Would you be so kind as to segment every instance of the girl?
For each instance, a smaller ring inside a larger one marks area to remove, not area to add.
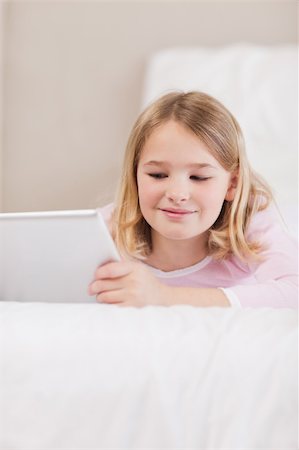
[[[269,187],[251,168],[247,159],[241,130],[239,124],[229,111],[217,100],[201,92],[178,93],[174,92],[163,96],[147,108],[140,116],[134,126],[128,141],[119,192],[114,206],[108,206],[102,210],[123,260],[106,264],[96,270],[95,279],[89,287],[89,295],[96,295],[97,301],[122,306],[167,305],[187,304],[195,306],[288,307],[295,308],[297,301],[297,246],[281,227],[278,215],[273,205],[273,198]]]

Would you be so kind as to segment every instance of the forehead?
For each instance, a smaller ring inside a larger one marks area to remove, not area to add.
[[[198,136],[185,126],[175,121],[171,120],[154,129],[146,141],[141,152],[140,158],[140,162],[145,163],[149,161],[167,161],[170,163],[181,163],[190,164],[194,163],[209,164],[216,166],[220,166],[219,162],[213,156],[209,148]]]

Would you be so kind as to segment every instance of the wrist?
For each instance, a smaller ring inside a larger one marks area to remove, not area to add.
[[[176,302],[174,300],[176,296],[176,292],[178,288],[166,285],[161,283],[161,290],[160,305],[165,306],[171,306],[176,304]]]
[[[162,302],[163,306],[186,305],[196,306],[201,307],[230,307],[231,305],[228,299],[225,294],[221,289],[215,288],[202,288],[176,287],[168,286],[164,285],[162,292]]]

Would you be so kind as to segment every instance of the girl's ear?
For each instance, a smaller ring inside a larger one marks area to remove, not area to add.
[[[226,193],[225,200],[229,201],[230,202],[234,200],[234,198],[238,182],[239,175],[239,171],[237,170],[233,172],[232,172],[228,189]]]

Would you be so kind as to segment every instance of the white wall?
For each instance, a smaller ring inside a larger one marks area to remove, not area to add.
[[[173,2],[169,1],[127,2],[123,0],[118,2],[72,1],[8,1],[5,19],[5,70],[1,71],[4,78],[5,92],[4,99],[3,198],[2,210],[8,211],[85,208],[101,205],[112,199],[126,142],[131,126],[139,111],[143,79],[147,57],[158,49],[173,46],[210,46],[230,44],[236,42],[248,42],[272,45],[297,41],[297,24],[296,1],[241,1]]]

